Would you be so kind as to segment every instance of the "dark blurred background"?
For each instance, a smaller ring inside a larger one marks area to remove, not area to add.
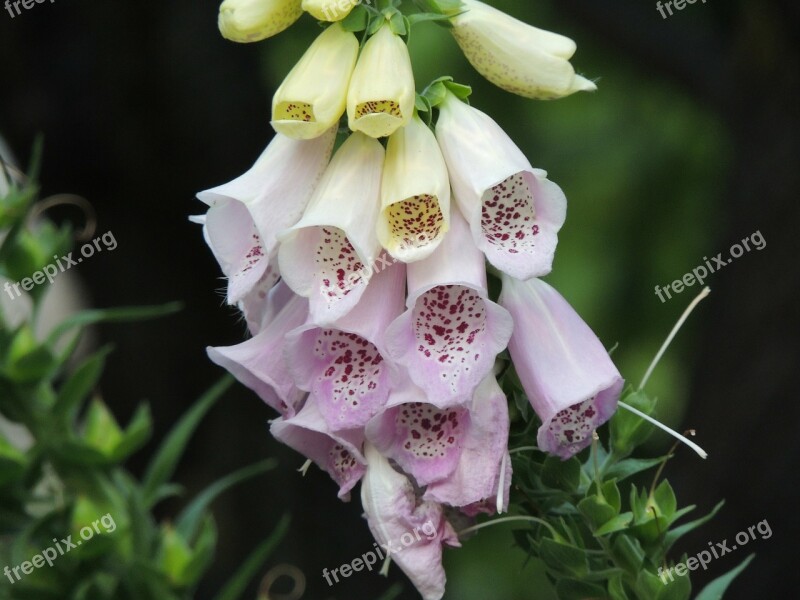
[[[694,427],[711,458],[704,462],[685,449],[665,469],[682,502],[706,512],[723,496],[728,502],[718,518],[679,544],[689,556],[766,519],[774,534],[713,563],[693,578],[697,589],[756,551],[757,557],[725,598],[795,598],[798,580],[794,542],[798,533],[800,399],[798,395],[798,238],[800,179],[800,61],[797,32],[800,8],[794,0],[712,0],[692,4],[664,20],[651,0],[566,0],[526,3],[496,0],[493,4],[531,23],[573,37],[580,48],[572,64],[587,77],[599,79],[599,92],[555,102],[532,102],[503,93],[482,80],[465,61],[447,32],[430,23],[416,27],[411,41],[419,87],[446,73],[474,86],[473,104],[495,116],[533,161],[565,189],[571,205],[551,279],[609,345],[619,342],[615,357],[628,380],[637,382],[669,329],[699,288],[695,287],[662,304],[653,292],[758,231],[767,247],[747,253],[708,280],[713,292],[684,327],[647,388],[660,399],[659,417],[679,428]],[[268,120],[271,94],[317,32],[313,19],[305,17],[287,34],[247,47],[222,40],[216,29],[217,0],[172,0],[165,2],[58,0],[36,5],[14,18],[0,11],[0,131],[25,163],[37,132],[45,135],[44,193],[71,192],[89,198],[99,214],[99,233],[112,230],[120,246],[80,266],[89,304],[100,307],[183,300],[184,312],[159,322],[101,327],[97,337],[117,345],[103,380],[103,395],[124,423],[142,398],[152,403],[159,439],[194,399],[222,374],[205,356],[205,346],[237,344],[245,334],[241,321],[222,301],[223,281],[198,229],[186,217],[204,210],[193,194],[232,178],[250,166],[272,135]],[[388,581],[363,572],[330,589],[319,574],[361,555],[373,545],[356,499],[348,505],[337,502],[334,485],[313,468],[304,480],[295,471],[303,459],[268,438],[269,412],[253,394],[238,386],[209,414],[176,477],[193,492],[235,468],[270,455],[280,458],[280,469],[223,497],[214,506],[221,534],[216,564],[197,596],[208,598],[287,510],[294,515],[291,535],[264,571],[284,562],[298,566],[308,577],[307,600],[372,600],[398,581],[404,588],[401,598],[416,598],[395,567]],[[537,567],[512,550],[507,532],[488,531],[462,551],[448,552],[449,600],[550,599]],[[671,443],[658,434],[650,449],[662,453]],[[165,519],[180,506],[174,502],[159,507]],[[131,465],[137,472],[145,462],[147,449]]]

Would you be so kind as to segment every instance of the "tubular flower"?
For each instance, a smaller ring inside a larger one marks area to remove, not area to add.
[[[484,257],[472,242],[467,224],[457,210],[453,211],[450,231],[439,248],[428,259],[408,265],[408,309],[386,330],[386,346],[393,360],[405,370],[412,381],[426,392],[429,403],[444,407],[467,403],[477,386],[492,369],[497,355],[506,347],[512,332],[513,322],[507,311],[488,299]]]
[[[383,346],[383,332],[390,322],[403,310],[404,265],[394,265],[376,275],[358,305],[349,313],[331,325],[318,326],[312,320],[287,335],[285,343],[285,355],[295,382],[300,389],[310,392],[330,431],[338,431],[362,427],[383,408],[387,400],[393,376],[390,364],[386,361]]]
[[[350,129],[362,132],[374,138],[389,136],[399,128],[407,125],[412,117],[416,97],[414,80],[408,48],[402,38],[394,34],[388,26],[384,26],[366,42],[359,58],[351,80],[347,98],[347,110]]]
[[[550,273],[557,243],[557,234],[566,219],[566,199],[560,188],[546,178],[546,172],[532,168],[529,161],[493,119],[448,93],[441,107],[436,134],[450,173],[451,184],[457,204],[468,221],[476,244],[485,254],[490,263],[503,272],[521,280]]]
[[[413,486],[406,476],[394,470],[386,458],[366,441],[365,452],[367,467],[361,489],[362,504],[370,530],[378,543],[389,551],[392,558],[411,580],[424,600],[440,600],[444,595],[446,578],[442,563],[443,545],[460,547],[456,533],[444,516],[442,506],[436,503],[420,500],[416,497]]]
[[[398,130],[389,138],[381,191],[382,210],[378,220],[377,235],[383,247],[396,259],[409,263],[426,258],[438,247],[449,228],[450,216],[450,188],[447,169],[434,134],[415,114],[407,126]]]
[[[285,281],[299,295],[309,298],[312,321],[319,325],[329,324],[348,313],[358,302],[367,286],[380,249],[375,230],[379,209],[380,184],[385,152],[380,143],[360,133],[350,136],[336,153],[314,194],[301,220],[283,235],[279,253],[279,265]]]
[[[315,18],[321,21],[333,22],[340,21],[349,15],[353,8],[362,2],[362,0],[302,0],[302,9],[310,14]]]
[[[305,393],[296,387],[281,352],[276,352],[275,348],[280,346],[288,333],[304,323],[308,314],[307,300],[292,294],[286,294],[287,287],[282,283],[275,287],[266,303],[271,305],[269,319],[262,330],[249,340],[232,347],[209,347],[207,351],[210,359],[227,370],[243,384],[257,393],[264,402],[285,416],[293,416]]]
[[[358,56],[359,44],[354,34],[346,31],[338,24],[333,24],[319,35],[285,79],[273,97],[272,110],[272,125],[276,131],[292,138],[307,139],[318,137],[338,123],[345,110],[348,86]]]
[[[336,132],[332,129],[314,141],[297,141],[277,134],[251,169],[230,183],[200,193],[196,196],[210,207],[204,222],[205,237],[228,280],[228,303],[237,304],[259,285],[271,286],[279,276],[275,259],[278,232],[296,223],[302,214],[320,177],[329,161]]]
[[[338,497],[345,501],[350,500],[350,492],[362,477],[366,469],[366,461],[362,453],[363,438],[363,430],[350,430],[334,433],[329,429],[318,408],[316,398],[310,397],[300,412],[291,418],[282,417],[272,422],[270,430],[275,438],[308,458],[329,474],[340,487]]]
[[[224,0],[220,6],[218,24],[221,34],[228,40],[241,43],[256,42],[281,33],[297,21],[302,14],[301,0]]]
[[[599,339],[560,294],[546,283],[538,279],[522,282],[506,276],[503,281],[500,303],[514,316],[515,328],[509,346],[512,359],[522,385],[534,410],[542,422],[537,438],[538,447],[564,459],[571,457],[591,443],[593,432],[610,418],[615,412],[624,381]]]
[[[466,57],[476,70],[488,80],[504,90],[529,98],[540,99],[556,99],[580,91],[594,91],[598,88],[593,82],[575,73],[570,61],[577,48],[575,42],[567,37],[531,26],[516,19],[491,6],[477,0],[462,0],[465,11],[452,19],[452,33]]]

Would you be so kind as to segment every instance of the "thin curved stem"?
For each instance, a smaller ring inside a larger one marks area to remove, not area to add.
[[[553,534],[554,538],[560,537],[557,531],[547,522],[539,518],[531,516],[511,516],[507,517],[496,519],[472,526],[458,532],[459,537],[469,534],[488,527],[508,522],[523,521],[539,523],[544,526]]]

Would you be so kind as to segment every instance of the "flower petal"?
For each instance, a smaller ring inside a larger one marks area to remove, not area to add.
[[[441,108],[436,134],[448,167],[455,200],[469,222],[476,245],[485,253],[490,263],[500,270],[516,278],[525,279],[546,274],[551,270],[559,231],[566,219],[566,198],[558,186],[546,179],[546,173],[532,167],[521,151],[489,116],[448,94]]]
[[[312,393],[329,428],[334,431],[362,427],[386,404],[393,377],[391,367],[386,361],[383,346],[383,331],[402,309],[404,285],[404,265],[398,264],[376,275],[358,305],[346,316],[331,325],[319,326],[312,319],[286,336],[286,356],[298,387]]]
[[[365,446],[365,455],[368,464],[361,490],[362,503],[371,532],[380,545],[392,550],[391,558],[405,572],[424,600],[441,600],[445,590],[446,577],[442,562],[442,545],[460,546],[454,530],[444,517],[442,507],[435,503],[428,502],[418,503],[411,483],[408,478],[394,470],[386,458],[367,442]]]
[[[537,438],[539,447],[566,460],[590,444],[594,430],[608,420],[615,412],[624,381],[599,339],[560,294],[546,283],[538,279],[523,282],[504,276],[500,302],[513,315],[515,327],[509,348],[515,368],[530,402],[542,422]]]
[[[277,311],[275,317],[254,337],[238,345],[229,347],[209,347],[207,351],[210,359],[230,372],[242,383],[254,391],[270,406],[285,416],[292,416],[305,394],[295,386],[282,354],[279,350],[287,333],[301,325],[308,315],[307,300],[293,295],[281,308],[273,307],[271,311]]]
[[[316,405],[313,397],[308,400],[303,408],[296,416],[289,418],[279,418],[271,423],[271,433],[276,439],[292,448],[308,458],[328,473],[340,487],[338,497],[347,502],[350,497],[349,493],[364,474],[366,462],[361,450],[363,443],[363,431],[357,430],[330,432]]]
[[[283,236],[279,252],[280,271],[287,283],[297,294],[309,298],[311,315],[317,324],[329,324],[345,315],[357,304],[369,282],[372,267],[381,249],[375,231],[379,208],[379,193],[384,154],[384,150],[380,143],[362,134],[357,133],[350,136],[337,152],[325,173],[302,219]]]
[[[454,210],[450,230],[441,246],[428,259],[408,265],[408,309],[386,330],[386,347],[392,359],[404,368],[413,382],[424,390],[430,403],[441,408],[468,402],[477,386],[492,369],[497,355],[506,347],[512,332],[513,322],[507,311],[488,299],[484,258],[471,240],[468,228],[462,217]]]
[[[245,43],[259,41],[278,34],[290,27],[302,15],[301,0],[224,0],[220,7],[218,22],[220,32],[226,39],[236,42]]]
[[[427,258],[438,247],[449,228],[450,216],[450,187],[447,168],[435,137],[429,128],[415,115],[406,127],[399,129],[389,138],[381,191],[382,210],[378,220],[377,235],[383,246],[394,258],[407,263]]]

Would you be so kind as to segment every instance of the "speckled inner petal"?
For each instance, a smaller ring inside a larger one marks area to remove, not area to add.
[[[358,461],[348,449],[337,443],[333,445],[328,454],[328,468],[337,482],[342,487],[350,487],[346,485],[353,481],[361,478],[365,471],[365,466]]]
[[[349,294],[354,288],[366,283],[363,275],[365,268],[354,248],[341,229],[333,227],[319,227],[320,234],[315,254],[316,274],[319,289],[329,306]]]
[[[313,350],[317,373],[312,385],[312,390],[318,401],[320,411],[328,424],[334,430],[347,429],[364,426],[368,420],[376,414],[386,402],[389,390],[388,372],[383,357],[374,345],[360,336],[334,329],[320,329],[314,343]]]
[[[316,122],[316,118],[314,112],[313,105],[301,102],[290,102],[286,101],[280,103],[275,107],[274,116],[274,120],[287,121]]]
[[[462,417],[466,409],[460,409],[440,410],[430,404],[416,403],[409,403],[401,406],[397,416],[397,421],[398,430],[402,439],[402,449],[412,455],[416,460],[439,459],[450,457],[455,453],[460,453],[460,440],[463,430]]]
[[[403,117],[400,105],[396,101],[388,100],[380,100],[376,101],[365,102],[357,105],[355,115],[357,119],[373,114],[385,114],[399,118]]]
[[[503,248],[511,255],[533,248],[536,244],[535,239],[539,232],[534,207],[534,199],[528,183],[521,172],[503,181],[484,193],[481,220],[482,233],[490,244]]]
[[[413,324],[418,354],[429,363],[436,364],[443,380],[449,384],[453,392],[458,393],[459,379],[470,372],[481,359],[482,354],[476,342],[486,328],[486,311],[485,302],[473,289],[462,286],[449,285],[434,287],[419,298],[416,303],[413,314]]]
[[[387,215],[391,234],[401,250],[405,250],[424,247],[434,242],[440,237],[444,223],[444,218],[437,197],[428,194],[415,196],[394,204],[387,208]]]
[[[559,445],[566,447],[579,444],[591,436],[600,424],[600,415],[594,405],[595,396],[580,403],[571,406],[557,413],[551,420],[548,428]]]

